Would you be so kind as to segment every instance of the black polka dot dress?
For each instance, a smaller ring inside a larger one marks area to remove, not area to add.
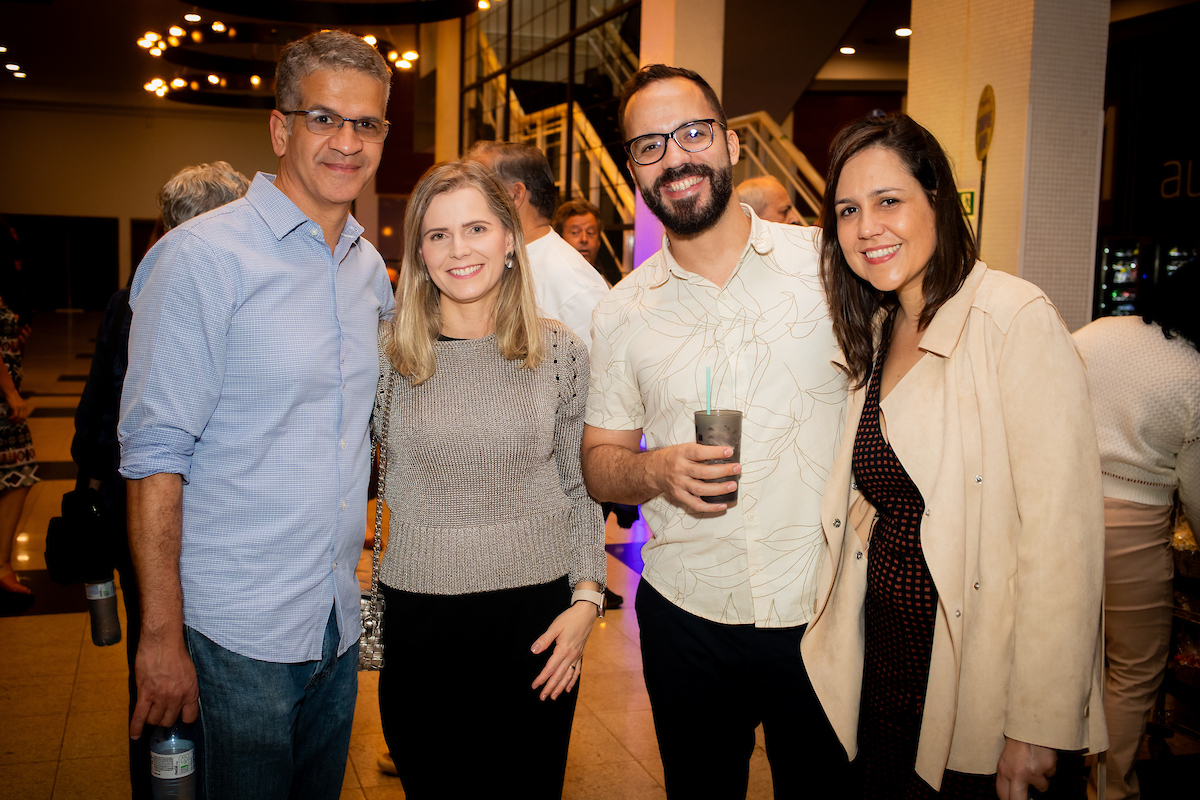
[[[885,347],[872,374],[853,449],[853,469],[857,486],[879,512],[869,540],[865,610],[865,651],[857,764],[863,781],[863,798],[996,798],[995,776],[973,775],[945,771],[941,791],[936,793],[914,770],[929,673],[938,596],[921,548],[920,527],[925,501],[884,436],[880,424],[880,376],[887,351]]]

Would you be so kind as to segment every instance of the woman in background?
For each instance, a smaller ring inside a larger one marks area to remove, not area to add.
[[[28,334],[17,315],[0,296],[0,354],[4,363],[0,373],[0,393],[4,399],[0,403],[0,590],[7,593],[31,595],[33,591],[20,582],[11,563],[13,545],[17,527],[30,487],[38,482],[36,457],[29,428],[26,422],[29,412],[28,405],[19,392],[22,375],[22,352],[24,340]]]
[[[1174,564],[1171,552],[1171,514],[1177,490],[1193,532],[1200,530],[1200,264],[1192,260],[1157,287],[1142,310],[1142,317],[1112,317],[1096,320],[1074,334],[1087,366],[1101,458],[1105,519],[1105,631],[1107,664],[1105,705],[1110,743],[1106,781],[1109,800],[1141,797],[1135,767],[1138,749],[1165,672],[1172,625]]]
[[[381,379],[374,424],[377,436],[384,434],[385,496],[391,515],[388,543],[379,574],[385,605],[383,632],[385,661],[378,686],[384,735],[408,798],[464,797],[500,791],[530,798],[560,797],[584,645],[600,610],[606,568],[601,517],[582,482],[580,448],[589,374],[587,349],[566,326],[537,316],[519,218],[503,187],[488,169],[471,161],[436,165],[421,180],[410,199],[405,224],[405,247],[394,320],[381,326]]]
[[[1099,696],[1102,569],[1099,463],[1083,365],[1055,308],[1037,287],[978,262],[976,242],[963,215],[949,162],[935,138],[907,115],[852,122],[835,138],[823,211],[822,276],[851,388],[842,447],[826,485],[822,517],[830,552],[832,584],[801,645],[814,688],[860,773],[864,798],[995,798],[1027,800],[1029,787],[1045,790],[1056,768],[1056,749],[1096,751],[1106,746]]]

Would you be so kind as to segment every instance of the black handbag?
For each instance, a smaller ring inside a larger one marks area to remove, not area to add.
[[[46,541],[45,557],[49,578],[60,584],[105,582],[112,579],[114,561],[110,525],[103,512],[103,500],[97,489],[85,488],[65,493],[62,498],[62,515],[49,520]]]

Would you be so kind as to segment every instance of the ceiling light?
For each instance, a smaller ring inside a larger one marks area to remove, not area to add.
[[[368,34],[362,38],[368,45],[375,46],[377,43],[377,38],[373,35]]]
[[[180,44],[180,40],[176,36],[172,36],[167,39],[167,42],[173,47],[178,47]]]
[[[261,84],[261,80],[260,76],[256,75],[251,75],[250,80],[252,86],[257,87]]]
[[[417,60],[419,58],[419,54],[414,50],[407,50],[401,55],[404,59],[410,62]]]
[[[201,15],[194,13],[184,14],[184,19],[189,22],[193,23],[197,23],[201,21]]]
[[[151,85],[157,88],[163,85],[164,83],[163,79],[159,78],[156,78],[151,81]]]
[[[158,88],[156,84],[152,82],[146,82],[143,87],[146,91],[150,92],[154,92]]]
[[[160,56],[162,53],[162,49],[158,47],[153,47],[149,51],[152,56]]]
[[[220,21],[214,21],[211,26],[212,30],[219,33],[226,31],[226,26]]]
[[[214,74],[210,74],[207,79],[210,84],[215,85],[219,84],[220,80],[219,76]]]
[[[174,88],[183,88],[187,86],[187,81],[181,78],[176,78],[171,81],[171,86]]]
[[[902,27],[895,30],[895,34],[899,37],[908,37],[912,35],[912,31],[911,28],[906,27]]]
[[[198,81],[192,80],[189,85],[193,91],[199,91],[200,85]]]
[[[27,77],[26,72],[22,72],[18,71],[20,72],[15,72],[14,71],[13,76],[17,78],[23,78]]]
[[[177,26],[173,26],[168,30],[169,34],[176,37],[183,36],[185,32],[181,27]]]
[[[486,0],[479,0],[478,5],[479,9],[486,10],[490,7],[490,3]]]
[[[137,41],[138,45],[143,48],[150,48],[153,44],[152,42],[144,38]]]
[[[19,71],[20,69],[19,65],[14,63],[6,63],[5,68],[11,71]]]
[[[840,48],[839,52],[844,55],[853,55],[856,51],[854,47],[844,46]]]
[[[399,52],[393,50],[388,53],[388,60],[392,61],[396,61],[399,57]]]
[[[412,65],[408,60],[401,59],[396,62],[396,66],[401,69],[410,69]]]
[[[166,87],[159,87],[154,93],[159,97],[164,97],[167,91]]]
[[[17,555],[15,560],[19,562],[25,562],[29,561],[29,556],[26,554]]]
[[[198,30],[193,30],[191,33],[192,40],[198,43],[202,41],[202,33]]]
[[[158,34],[151,31],[144,34],[145,39],[152,42],[156,41],[160,38]]]
[[[9,49],[5,46],[0,46],[0,53],[5,53]]]

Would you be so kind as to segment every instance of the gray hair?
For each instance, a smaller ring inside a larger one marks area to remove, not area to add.
[[[302,79],[321,69],[357,71],[378,80],[385,89],[385,106],[390,93],[391,70],[381,54],[357,35],[339,30],[323,30],[290,43],[281,51],[276,70],[276,109],[282,111],[304,110],[299,108],[303,100],[300,84]]]
[[[537,148],[528,144],[482,140],[475,143],[464,158],[490,166],[507,189],[517,182],[523,183],[529,193],[531,205],[546,219],[551,219],[555,212],[558,194],[553,172],[545,155]]]
[[[158,193],[157,202],[162,214],[164,226],[167,231],[194,217],[239,198],[247,192],[251,182],[224,160],[185,167],[168,180]]]
[[[787,190],[778,179],[770,175],[764,175],[745,180],[736,187],[737,196],[739,201],[751,206],[757,216],[762,217],[766,209],[767,201],[763,193],[766,188],[772,185],[776,186],[786,194]]]

